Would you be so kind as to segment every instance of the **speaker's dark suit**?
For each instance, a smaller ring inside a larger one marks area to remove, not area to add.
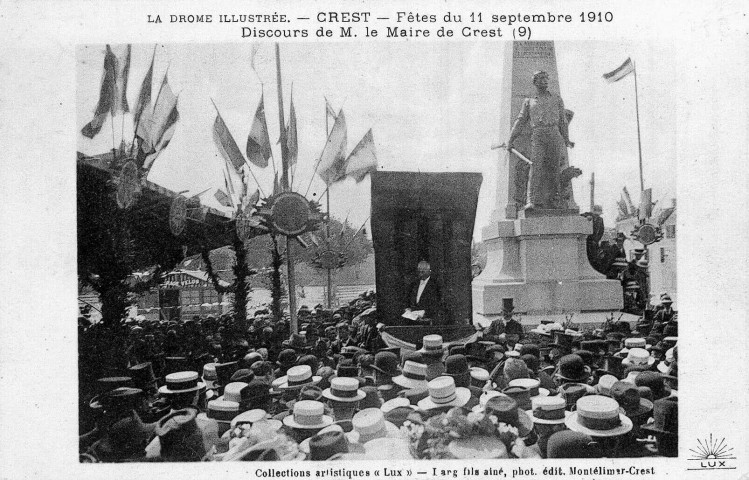
[[[441,294],[437,280],[430,277],[417,303],[417,297],[419,286],[419,281],[415,282],[410,290],[409,299],[409,307],[413,310],[425,310],[425,318],[437,320],[441,317],[443,309]]]

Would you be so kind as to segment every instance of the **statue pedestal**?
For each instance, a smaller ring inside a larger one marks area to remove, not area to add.
[[[499,221],[484,228],[481,236],[487,248],[487,265],[480,275],[473,280],[472,287],[473,310],[485,316],[501,315],[504,299],[512,298],[516,312],[533,315],[554,314],[591,311],[609,311],[621,309],[623,304],[621,283],[616,280],[608,280],[589,265],[586,252],[586,236],[592,233],[592,224],[583,217],[564,211],[549,215],[536,211],[520,219]]]

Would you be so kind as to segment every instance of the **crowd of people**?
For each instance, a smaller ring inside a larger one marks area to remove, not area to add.
[[[418,458],[609,458],[678,455],[678,316],[665,293],[657,309],[634,324],[610,320],[594,330],[582,331],[574,325],[545,322],[528,331],[509,309],[468,344],[449,344],[439,335],[429,334],[412,350],[389,347],[382,340],[374,293],[368,292],[344,307],[333,311],[302,306],[298,316],[300,333],[291,333],[286,322],[272,322],[267,309],[258,309],[249,325],[238,324],[229,317],[195,319],[183,322],[129,322],[126,346],[127,369],[88,381],[90,388],[81,390],[86,413],[81,416],[80,454],[82,462],[320,460]],[[82,325],[80,337],[95,336],[96,326]]]

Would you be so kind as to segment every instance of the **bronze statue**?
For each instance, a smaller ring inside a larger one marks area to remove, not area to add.
[[[533,82],[538,94],[531,98],[526,98],[519,114],[512,128],[507,147],[508,151],[513,151],[513,143],[527,124],[531,129],[531,150],[530,159],[532,163],[528,196],[528,203],[524,209],[567,209],[574,205],[571,194],[571,179],[580,175],[581,171],[574,167],[567,167],[567,147],[573,148],[575,144],[568,139],[568,115],[560,96],[548,91],[548,74],[542,70],[533,74]]]

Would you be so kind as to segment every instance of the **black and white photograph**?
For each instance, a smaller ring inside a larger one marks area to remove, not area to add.
[[[0,3],[0,131],[5,159],[0,164],[0,323],[0,369],[3,478],[201,478],[208,477],[454,480],[567,478],[749,479],[746,389],[749,207],[747,161],[749,41],[741,2],[676,3],[490,2],[248,2],[55,2]]]
[[[596,42],[513,41],[501,45],[469,44],[373,46],[361,44],[129,44],[83,45],[77,48],[77,219],[80,316],[78,320],[80,450],[81,462],[388,459],[608,458],[678,455],[678,293],[676,279],[676,180],[671,174],[679,154],[675,123],[661,112],[674,109],[673,68],[662,68],[674,47]]]

